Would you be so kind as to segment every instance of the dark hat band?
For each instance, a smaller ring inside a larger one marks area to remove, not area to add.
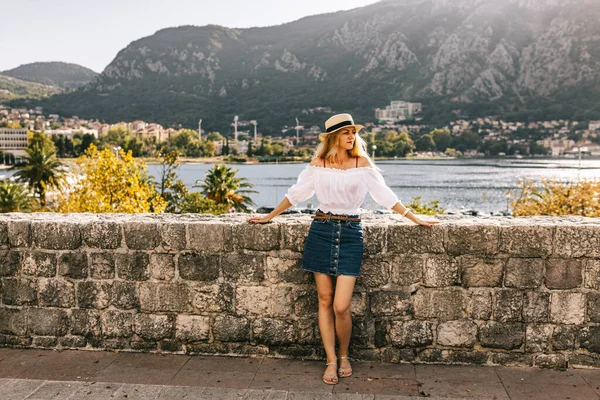
[[[350,121],[344,121],[342,122],[337,124],[330,127],[326,129],[326,132],[329,133],[338,129],[346,126],[350,126],[355,125]]]

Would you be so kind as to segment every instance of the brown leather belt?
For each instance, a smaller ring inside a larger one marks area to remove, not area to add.
[[[348,215],[343,215],[329,214],[320,212],[316,212],[316,214],[310,217],[313,219],[323,219],[338,220],[345,221],[360,222],[361,220],[360,218],[352,217],[346,216]]]

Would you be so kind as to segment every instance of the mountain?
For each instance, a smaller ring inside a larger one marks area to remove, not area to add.
[[[65,89],[75,89],[85,85],[93,81],[98,74],[91,70],[80,65],[61,62],[39,62],[35,63],[25,64],[11,70],[1,72],[0,74],[16,78],[27,81],[40,83],[46,85],[59,87]]]
[[[198,118],[202,118],[205,129],[230,133],[233,116],[238,114],[241,119],[257,119],[264,133],[274,133],[284,124],[294,125],[294,117],[299,117],[302,124],[323,124],[327,115],[307,110],[320,106],[333,108],[333,112],[351,112],[359,122],[373,121],[375,107],[385,107],[391,99],[423,102],[426,121],[446,121],[454,117],[453,110],[472,116],[497,114],[509,119],[600,118],[600,3],[596,0],[386,0],[358,9],[308,17],[286,24],[266,28],[232,29],[216,26],[187,26],[165,29],[134,42],[122,50],[96,80],[72,93],[58,95],[42,103],[47,109],[64,114],[101,118],[110,121],[144,119],[171,125],[196,126]]]
[[[16,78],[0,75],[0,101],[12,100],[21,98],[38,99],[54,95],[61,92],[59,88],[52,86],[45,85],[33,82],[24,81]]]

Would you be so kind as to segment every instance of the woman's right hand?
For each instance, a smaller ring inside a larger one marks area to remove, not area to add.
[[[251,217],[247,219],[247,222],[255,224],[264,224],[270,222],[271,218],[267,215],[263,215],[265,216],[259,216]]]

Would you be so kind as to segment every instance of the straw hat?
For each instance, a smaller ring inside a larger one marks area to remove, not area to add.
[[[346,113],[335,115],[329,118],[325,123],[326,132],[319,134],[319,140],[324,141],[328,135],[346,127],[351,126],[355,127],[357,134],[365,126],[355,124],[351,115]]]

